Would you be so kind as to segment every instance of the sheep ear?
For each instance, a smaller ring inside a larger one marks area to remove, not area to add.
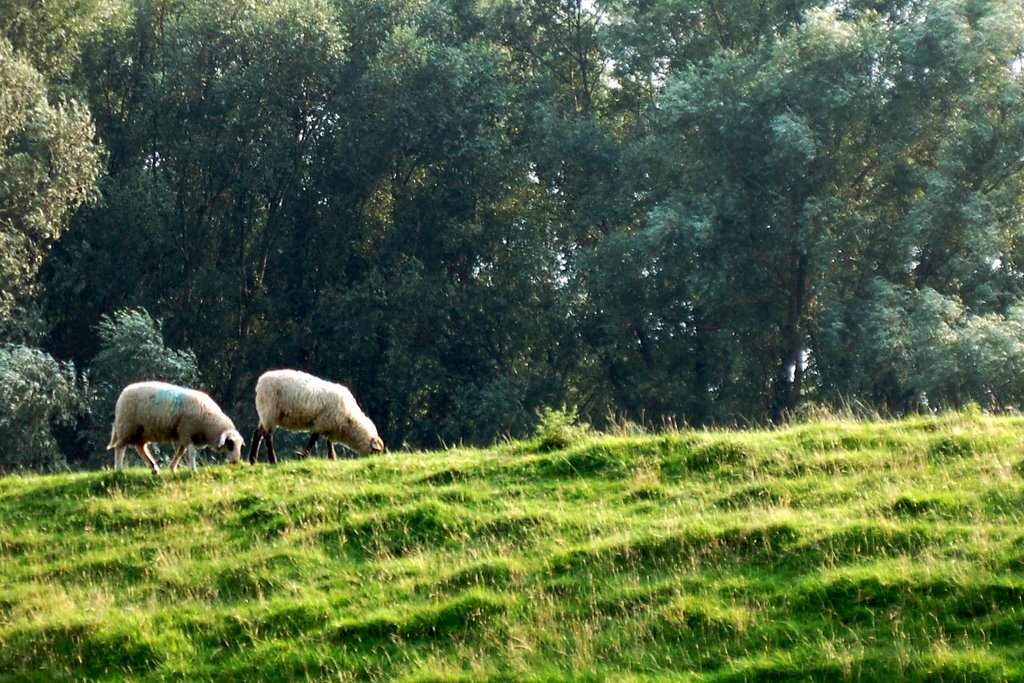
[[[218,448],[224,447],[229,441],[228,436],[229,432],[226,431],[221,434],[219,439]]]

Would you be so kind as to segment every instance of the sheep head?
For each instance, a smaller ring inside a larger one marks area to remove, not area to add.
[[[236,463],[240,460],[242,448],[244,445],[244,440],[240,433],[235,429],[224,430],[220,436],[216,450],[219,452],[226,452],[230,453],[229,460],[232,463]]]

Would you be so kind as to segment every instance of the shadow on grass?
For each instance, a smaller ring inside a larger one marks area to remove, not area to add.
[[[411,640],[444,636],[470,638],[476,635],[495,618],[505,613],[512,606],[508,598],[483,589],[475,588],[460,594],[448,600],[402,614],[398,614],[386,611],[362,617],[344,619],[334,627],[334,638],[339,642],[354,644],[371,645],[378,641],[396,638]]]
[[[32,627],[21,627],[7,633],[0,644],[0,671],[10,675],[20,675],[33,680],[41,671],[64,672],[72,679],[94,679],[131,673],[138,675],[160,667],[165,658],[157,643],[135,629],[111,629],[98,622],[79,622],[64,624],[51,624]]]

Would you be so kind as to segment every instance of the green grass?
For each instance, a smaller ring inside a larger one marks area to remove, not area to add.
[[[143,469],[0,479],[0,680],[401,680],[405,681],[910,680],[1011,680],[1024,678],[1024,419],[955,414],[890,422],[823,421],[768,431],[696,431],[628,437],[589,435],[558,451],[518,442],[489,449],[399,454],[354,461],[304,460],[272,466],[216,466],[154,477]]]

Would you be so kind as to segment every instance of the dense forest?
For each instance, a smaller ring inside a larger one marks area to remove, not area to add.
[[[262,370],[298,367],[349,385],[391,448],[486,443],[531,432],[543,407],[568,407],[590,422],[724,424],[778,421],[807,405],[852,405],[893,415],[977,402],[993,410],[1024,406],[1024,4],[1017,0],[14,0],[4,1],[0,15],[0,470],[103,465],[114,396],[128,380],[159,377],[208,390],[247,432],[256,424],[251,392]]]

